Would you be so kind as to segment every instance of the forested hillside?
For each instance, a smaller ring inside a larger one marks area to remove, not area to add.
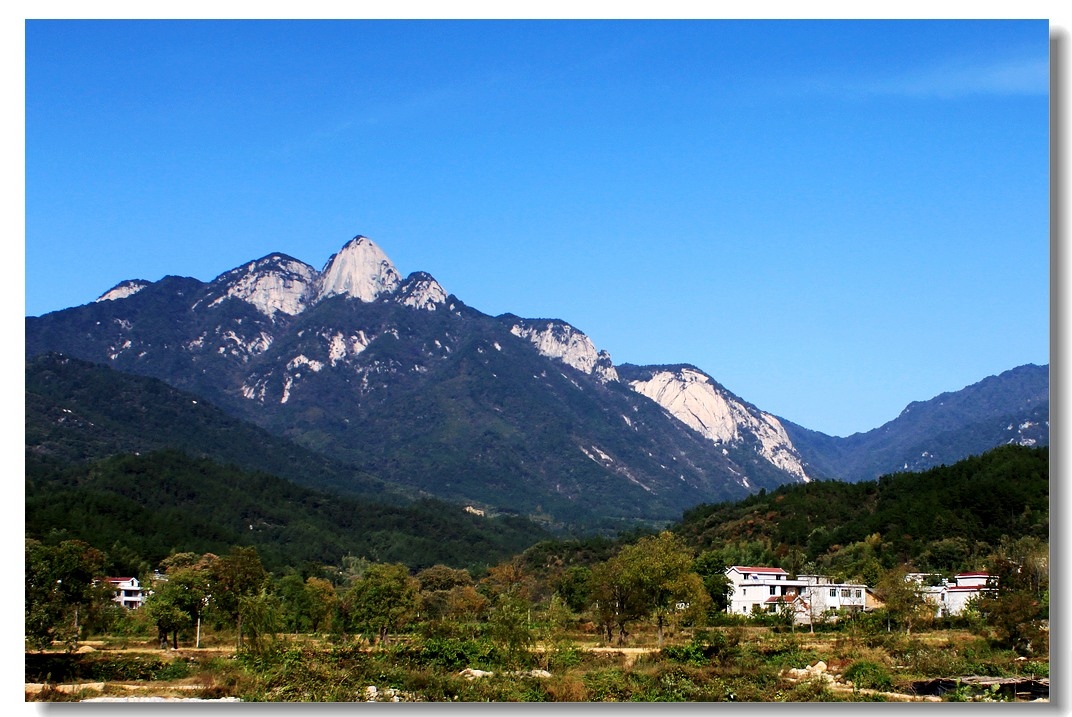
[[[1030,538],[1047,541],[1049,528],[1049,478],[1048,449],[1008,445],[959,462],[917,473],[899,473],[860,483],[822,481],[765,491],[739,502],[699,506],[687,512],[674,530],[698,550],[717,550],[727,564],[777,565],[799,573],[829,573],[846,578],[873,579],[880,569],[907,562],[921,570],[950,571],[972,568],[1003,541]]]
[[[108,552],[112,573],[141,574],[173,552],[226,552],[231,545],[255,546],[270,570],[309,564],[336,565],[346,555],[382,562],[404,562],[415,570],[438,563],[480,569],[518,552],[549,534],[529,520],[516,517],[481,517],[464,512],[461,506],[435,501],[420,501],[404,506],[387,506],[314,491],[276,477],[169,450],[140,456],[123,455],[26,476],[26,536],[51,543],[77,538]]]
[[[174,388],[157,379],[118,372],[112,368],[53,353],[35,357],[27,362],[25,420],[28,473],[88,460],[96,460],[119,454],[175,449],[192,456],[204,457],[251,471],[263,471],[315,489],[325,489],[379,502],[401,502],[405,499],[395,487],[339,461],[333,460],[229,415],[202,398]]]

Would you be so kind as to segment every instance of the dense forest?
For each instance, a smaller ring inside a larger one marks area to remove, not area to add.
[[[339,566],[345,558],[406,564],[414,573],[437,563],[477,573],[514,556],[553,591],[653,531],[643,526],[612,536],[556,536],[518,516],[482,516],[464,512],[459,506],[426,499],[403,506],[386,506],[313,491],[275,477],[167,450],[143,455],[123,455],[58,469],[31,465],[26,477],[26,535],[51,544],[76,538],[107,552],[112,573],[141,574],[175,552],[223,552],[232,545],[255,546],[268,569],[315,571],[312,566]],[[668,529],[712,569],[735,564],[779,566],[792,573],[817,574],[874,585],[883,571],[899,565],[947,574],[978,569],[1002,543],[1022,539],[1048,541],[1048,449],[1006,446],[960,462],[919,473],[900,473],[856,484],[833,481],[787,486],[736,502],[697,506]]]
[[[717,550],[727,564],[773,565],[795,573],[822,573],[845,579],[858,579],[873,585],[879,570],[903,563],[923,571],[950,572],[975,569],[1005,539],[1027,537],[1047,541],[1049,533],[1049,475],[1048,448],[1007,445],[950,465],[915,473],[899,473],[860,483],[824,481],[785,486],[770,492],[762,491],[742,501],[699,506],[687,512],[673,529],[697,550]]]
[[[438,563],[481,570],[550,535],[542,527],[518,516],[479,516],[465,512],[461,506],[425,499],[400,506],[379,504],[315,491],[265,473],[251,472],[203,458],[193,458],[173,449],[142,455],[120,455],[59,470],[42,468],[26,472],[26,535],[52,543],[68,539],[79,539],[108,552],[110,573],[140,575],[175,551],[223,552],[232,545],[256,547],[269,570],[311,565],[338,565],[346,555],[384,562],[404,562],[416,570]]]

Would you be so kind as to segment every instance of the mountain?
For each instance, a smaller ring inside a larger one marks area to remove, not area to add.
[[[187,277],[124,281],[89,304],[26,319],[26,358],[50,351],[156,379],[205,399],[227,413],[363,473],[416,492],[568,524],[611,527],[638,520],[666,522],[695,504],[740,498],[760,489],[837,475],[841,456],[856,456],[854,443],[809,431],[764,412],[735,395],[694,366],[618,366],[579,329],[560,319],[490,316],[464,304],[424,271],[403,278],[381,249],[366,237],[356,236],[318,270],[285,254],[271,254],[226,272],[208,283]]]
[[[897,418],[873,430],[843,438],[828,436],[785,421],[786,431],[805,463],[817,476],[851,481],[866,480],[897,471],[920,471],[937,466],[951,464],[967,456],[980,454],[996,446],[1007,444],[1039,446],[1049,444],[1049,367],[1027,364],[985,379],[955,392],[944,393],[930,400],[910,403]]]
[[[381,250],[366,237],[353,238],[318,271],[284,254],[272,254],[226,272],[209,282],[183,277],[124,282],[89,304],[25,320],[27,358],[49,351],[110,366],[121,372],[153,377],[208,401],[230,414],[368,475],[423,493],[484,508],[513,511],[565,523],[617,525],[634,520],[668,521],[698,502],[741,497],[756,489],[801,479],[751,450],[732,450],[707,438],[620,379],[609,355],[596,349],[584,333],[562,320],[485,315],[447,293],[431,275],[418,271],[403,279]]]
[[[691,365],[641,367],[625,364],[618,372],[633,390],[650,398],[670,412],[673,416],[698,432],[716,445],[722,446],[726,455],[733,451],[743,463],[745,453],[753,454],[803,482],[810,481],[801,457],[780,420],[742,400],[699,369]]]
[[[76,463],[102,459],[118,454],[135,454],[170,449],[248,470],[269,473],[309,487],[345,493],[356,498],[394,503],[408,501],[407,492],[229,415],[199,397],[173,388],[158,379],[121,373],[103,365],[95,364],[53,353],[39,355],[27,362],[25,377],[25,437],[28,471],[39,473]]]
[[[151,378],[122,373],[55,353],[32,358],[26,368],[26,528],[28,537],[59,539],[78,538],[104,548],[117,545],[116,556],[138,556],[127,567],[145,560],[154,565],[173,549],[220,552],[235,544],[255,545],[267,562],[277,567],[312,562],[335,564],[345,554],[424,567],[441,561],[457,567],[492,564],[548,536],[545,528],[518,516],[478,516],[461,506],[425,498],[413,501],[413,491],[399,489],[223,413],[205,401]]]

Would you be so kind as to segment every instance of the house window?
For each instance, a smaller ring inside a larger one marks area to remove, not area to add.
[[[837,595],[837,590],[832,588],[829,591],[829,596],[832,597],[836,597]]]
[[[861,598],[862,596],[862,591],[858,589],[856,590],[855,591],[855,597],[857,598]]]
[[[777,595],[776,590],[777,590],[775,586],[770,586],[769,590],[769,594],[772,595]]]
[[[841,592],[841,597],[845,598],[849,598],[851,595],[851,591],[848,589],[842,589]]]

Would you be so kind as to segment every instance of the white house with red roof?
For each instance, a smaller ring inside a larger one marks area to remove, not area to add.
[[[768,611],[768,598],[781,597],[791,593],[795,596],[799,586],[788,579],[788,574],[781,568],[750,566],[730,566],[725,572],[734,590],[729,600],[728,611],[733,614],[750,615],[757,610]]]
[[[924,596],[935,605],[938,616],[957,615],[963,612],[969,601],[993,589],[996,583],[996,579],[985,572],[964,572],[956,575],[952,581],[948,581],[943,585],[925,589]]]
[[[799,624],[809,624],[821,616],[840,610],[862,611],[867,608],[866,600],[868,588],[862,584],[849,584],[835,583],[825,576],[813,575],[800,575],[791,580],[784,569],[758,566],[732,566],[725,570],[733,588],[727,611],[733,614],[750,615],[756,612],[776,613],[784,609],[786,605],[792,605],[795,621]]]
[[[107,577],[103,579],[114,589],[113,600],[122,606],[129,609],[136,609],[142,606],[145,599],[145,591],[140,585],[139,580],[135,577]]]

